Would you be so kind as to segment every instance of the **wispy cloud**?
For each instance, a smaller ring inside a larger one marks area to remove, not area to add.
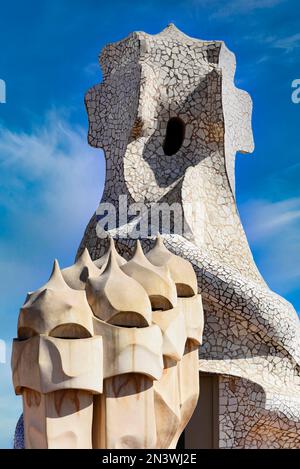
[[[34,127],[31,133],[23,133],[14,132],[5,128],[0,128],[0,167],[1,171],[0,208],[6,215],[8,224],[18,222],[14,227],[24,230],[30,227],[33,232],[49,239],[54,231],[64,230],[66,237],[76,230],[82,219],[86,220],[100,196],[104,174],[100,172],[100,153],[88,147],[85,128],[71,126],[66,118],[56,111],[48,113],[43,124]]]
[[[89,76],[101,75],[101,71],[100,66],[98,62],[90,62],[90,63],[86,65],[84,69],[84,73]]]
[[[226,2],[222,1],[216,1],[212,3],[215,4],[216,9],[212,16],[216,17],[227,17],[235,15],[245,14],[253,12],[257,10],[272,8],[287,0],[230,0]]]
[[[300,222],[300,198],[293,198],[291,199],[274,202],[264,200],[252,201],[247,203],[247,212],[249,220],[248,223],[248,233],[252,241],[256,242],[268,238],[273,237],[291,225]]]
[[[300,284],[300,198],[293,198],[279,201],[259,200],[251,200],[240,207],[246,231],[251,246],[256,255],[259,266],[265,275],[268,281],[283,294],[293,291]]]
[[[292,51],[295,49],[300,47],[300,33],[297,33],[286,37],[274,39],[271,43],[271,44],[274,48],[283,49],[288,52]]]
[[[273,35],[261,33],[260,34],[254,33],[249,33],[241,37],[242,40],[247,42],[251,41],[265,46],[265,52],[268,48],[269,50],[274,49],[279,49],[285,52],[293,52],[300,47],[300,33],[296,33],[291,35],[280,37],[276,35],[272,34]],[[257,61],[258,64],[270,58],[266,55],[264,55],[261,60]],[[298,60],[298,54],[295,58],[295,60]]]

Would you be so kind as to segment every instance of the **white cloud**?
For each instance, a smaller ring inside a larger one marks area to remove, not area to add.
[[[239,14],[245,14],[250,13],[259,9],[264,9],[273,8],[286,0],[230,0],[226,2],[222,1],[216,1],[212,4],[216,4],[216,10],[213,15],[215,17],[227,17]]]
[[[266,278],[274,288],[279,290],[282,294],[290,292],[299,287],[300,279],[300,198],[293,198],[275,202],[264,200],[253,200],[243,204],[240,208],[246,232],[251,246],[256,254],[256,259],[262,271]]]
[[[4,128],[0,128],[0,163],[1,173],[0,206],[8,215],[8,223],[13,223],[14,230],[22,230],[25,236],[34,234],[34,238],[41,237],[46,242],[62,233],[67,242],[69,235],[74,240],[74,234],[82,230],[96,207],[101,195],[104,178],[104,170],[100,171],[100,161],[103,161],[100,152],[88,146],[85,130],[80,127],[73,127],[58,111],[52,111],[47,115],[43,124],[34,128],[30,133],[17,133]]]
[[[300,33],[298,33],[286,37],[280,38],[277,39],[272,41],[272,45],[274,48],[283,49],[288,52],[292,51],[295,49],[300,47]]]
[[[101,71],[100,66],[98,62],[91,62],[85,66],[84,71],[88,76],[101,75]]]
[[[288,36],[283,37],[279,37],[275,35],[266,34],[262,33],[259,34],[255,33],[251,33],[251,32],[241,37],[243,41],[252,42],[254,41],[258,43],[263,45],[270,50],[273,49],[279,49],[284,52],[288,52],[288,53],[292,52],[300,47],[300,33],[296,33]],[[257,64],[269,59],[268,55],[264,55],[262,58],[257,61]],[[294,60],[298,59],[298,55]]]
[[[274,202],[263,200],[251,201],[247,203],[247,231],[251,241],[256,242],[276,236],[286,229],[300,222],[300,198],[292,198],[286,200]]]

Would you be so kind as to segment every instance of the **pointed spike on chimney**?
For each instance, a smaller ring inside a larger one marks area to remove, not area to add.
[[[114,246],[113,244],[113,248],[111,248],[108,258],[105,268],[102,273],[104,273],[112,269],[115,270],[120,270],[119,267],[119,265],[117,261],[117,255],[118,255]]]
[[[88,250],[86,246],[78,259],[84,260],[91,261],[91,258]]]
[[[138,239],[136,242],[135,250],[134,252],[134,256],[136,255],[140,256],[140,255],[144,256],[144,254],[141,244],[140,240]]]
[[[52,271],[48,281],[45,285],[45,289],[50,283],[50,285],[54,283],[55,284],[58,286],[59,285],[65,288],[70,288],[65,281],[62,274],[59,264],[57,259],[55,259],[53,265]]]
[[[156,240],[155,245],[160,246],[164,245],[162,237],[159,231],[157,234],[157,236]]]

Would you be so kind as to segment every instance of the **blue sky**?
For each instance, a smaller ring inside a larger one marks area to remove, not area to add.
[[[300,106],[291,102],[291,82],[300,76],[300,27],[299,2],[295,0],[183,0],[104,1],[88,0],[12,1],[0,5],[0,79],[5,80],[7,88],[7,104],[0,104],[0,218],[0,338],[7,343],[7,364],[0,364],[0,447],[10,447],[15,423],[21,410],[21,400],[13,395],[10,379],[9,357],[11,338],[15,336],[18,311],[28,290],[33,290],[47,280],[55,256],[63,267],[71,264],[85,227],[100,198],[103,186],[104,161],[101,152],[88,147],[86,142],[87,120],[83,102],[84,91],[102,79],[97,62],[98,53],[106,43],[121,39],[136,29],[156,34],[171,21],[188,35],[204,39],[222,39],[237,56],[236,84],[250,93],[254,102],[253,126],[256,149],[252,155],[237,155],[236,180],[238,206],[256,262],[271,288],[287,298],[300,311],[300,170],[299,145]]]

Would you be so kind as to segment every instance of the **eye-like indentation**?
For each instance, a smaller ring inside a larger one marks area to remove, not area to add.
[[[72,339],[87,338],[91,337],[91,335],[89,331],[84,327],[79,324],[71,323],[67,324],[62,324],[57,326],[53,329],[50,331],[49,335],[52,337],[64,339]]]
[[[38,332],[33,329],[34,328],[28,327],[19,327],[18,330],[18,339],[21,340],[25,340],[30,338],[36,335],[38,335]]]
[[[178,152],[184,140],[185,136],[185,124],[182,119],[178,117],[174,117],[169,120],[167,125],[166,134],[163,146],[163,148],[165,155],[170,156]]]

